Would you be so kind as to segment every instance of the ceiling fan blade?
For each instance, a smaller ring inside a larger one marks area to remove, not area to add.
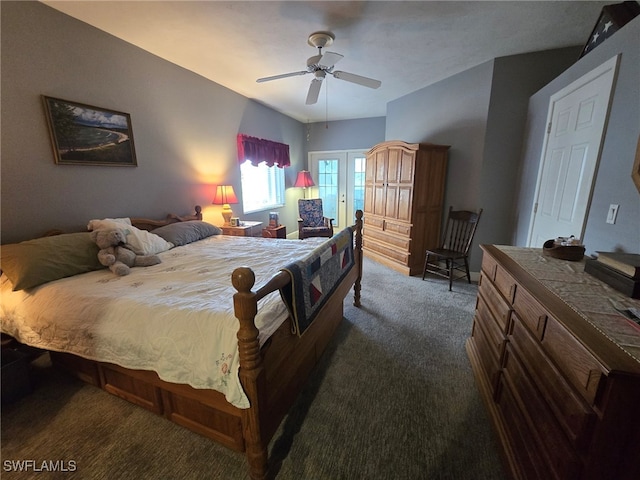
[[[317,103],[318,98],[320,90],[322,83],[322,78],[314,78],[311,82],[306,100],[305,105],[311,105]]]
[[[331,52],[325,52],[317,63],[321,66],[328,69],[332,67],[339,61],[343,58],[343,55],[337,53]]]
[[[336,71],[331,74],[336,78],[358,84],[369,88],[376,89],[381,86],[381,81],[358,75],[346,72],[340,71]]]
[[[294,76],[298,76],[310,73],[308,70],[304,70],[306,71],[301,71],[282,74],[273,76],[260,78],[256,80],[257,83],[261,83],[269,81],[274,80],[290,77]]]

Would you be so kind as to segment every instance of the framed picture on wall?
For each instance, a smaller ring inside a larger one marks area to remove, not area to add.
[[[137,166],[130,114],[61,99],[43,96],[44,105],[56,164],[80,165]]]

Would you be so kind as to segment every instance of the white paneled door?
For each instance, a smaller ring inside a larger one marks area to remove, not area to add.
[[[366,157],[364,151],[349,150],[347,151],[317,152],[309,152],[309,170],[316,185],[312,190],[317,198],[322,198],[325,216],[333,218],[336,228],[341,229],[354,223],[356,209],[363,209],[364,199],[364,182]]]
[[[595,174],[600,156],[601,145],[609,109],[610,98],[616,72],[618,57],[614,57],[604,64],[585,75],[551,97],[548,116],[548,122],[529,231],[528,246],[541,247],[545,241],[560,236],[567,237],[573,235],[578,238],[583,237]]]

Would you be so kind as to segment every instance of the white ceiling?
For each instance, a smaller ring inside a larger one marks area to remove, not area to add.
[[[143,49],[303,122],[309,122],[385,116],[388,102],[497,57],[584,44],[596,22],[603,6],[612,3],[597,1],[441,1],[118,1],[44,1],[45,4],[96,27]],[[306,59],[318,52],[306,42],[312,31],[332,31],[337,39],[326,50],[344,55],[336,69],[382,80],[382,86],[375,90],[326,76],[317,105],[304,105],[312,74],[257,84],[257,78],[306,69]]]

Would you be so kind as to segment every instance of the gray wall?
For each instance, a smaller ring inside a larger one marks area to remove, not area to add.
[[[370,118],[325,122],[312,123],[305,125],[305,130],[306,146],[307,152],[320,151],[349,150],[361,149],[366,151],[381,142],[385,141],[385,117],[374,117]]]
[[[519,160],[525,128],[528,98],[536,91],[568,67],[578,56],[579,48],[575,47],[500,58],[482,64],[389,103],[387,111],[386,136],[388,140],[397,139],[413,142],[427,142],[450,145],[445,206],[452,206],[457,209],[484,210],[471,255],[471,269],[479,272],[481,256],[478,245],[484,243],[510,243],[512,232],[512,209],[515,199]]]
[[[186,214],[198,203],[204,207],[205,220],[221,223],[220,207],[211,205],[214,184],[232,183],[240,194],[240,174],[236,159],[236,134],[244,133],[289,144],[293,165],[287,171],[287,185],[292,187],[297,172],[306,162],[304,125],[203,78],[37,2],[3,2],[1,11],[2,101],[1,230],[2,244],[34,237],[53,227],[69,229],[85,228],[88,219],[106,216],[162,216],[170,212]],[[40,95],[66,99],[131,114],[138,167],[114,167],[55,165]],[[297,228],[295,209],[283,209],[280,220],[291,230]],[[259,213],[244,218],[266,221],[268,213]],[[286,197],[299,195],[298,189],[289,189]],[[241,205],[235,205],[234,211],[241,214]]]
[[[625,26],[530,98],[528,113],[528,128],[525,135],[521,171],[519,181],[520,188],[515,212],[516,224],[514,241],[518,246],[526,244],[537,177],[542,151],[548,107],[551,96],[599,65],[621,53],[617,78],[614,84],[611,107],[586,226],[584,240],[588,252],[622,250],[634,253],[640,252],[640,195],[632,181],[631,175],[640,129],[640,16]],[[605,222],[609,204],[620,204],[616,225],[610,225]]]

